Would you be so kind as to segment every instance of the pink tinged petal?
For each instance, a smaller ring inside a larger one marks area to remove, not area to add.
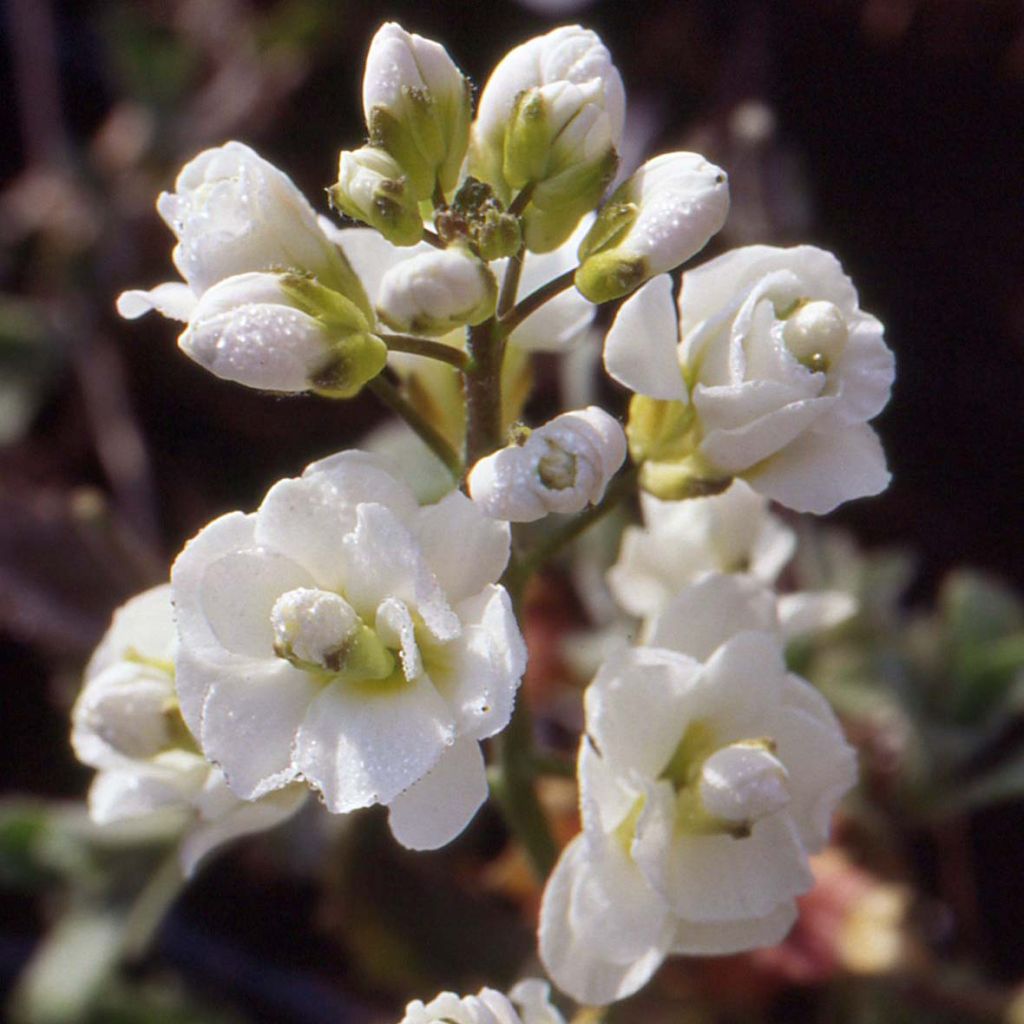
[[[396,839],[408,848],[418,850],[437,849],[447,844],[465,829],[487,797],[488,787],[483,758],[479,743],[470,739],[460,738],[444,751],[436,765],[422,778],[392,800],[389,806],[389,824]]]
[[[179,850],[179,858],[185,878],[191,878],[201,863],[216,849],[240,837],[268,830],[277,826],[296,813],[308,797],[308,790],[302,785],[289,786],[252,802],[238,800],[228,789],[220,772],[215,770],[210,773],[209,779],[197,804],[199,819],[186,835]]]
[[[295,589],[316,587],[314,579],[303,567],[283,556],[264,549],[255,548],[226,554],[208,565],[201,579],[200,603],[210,628],[221,647],[232,653],[255,658],[274,658],[274,632],[271,622],[271,613],[275,603],[282,594]]]
[[[295,739],[293,765],[322,795],[327,808],[334,813],[344,813],[376,803],[388,804],[432,769],[455,739],[455,729],[449,710],[428,677],[423,674],[414,681],[355,684],[340,682],[327,686],[313,701]]]
[[[603,1005],[625,997],[640,989],[664,960],[670,940],[671,924],[658,901],[652,901],[641,883],[631,885],[628,891],[613,892],[603,885],[596,865],[589,860],[583,837],[579,836],[566,847],[546,885],[541,908],[539,931],[539,952],[545,968],[558,987],[582,1003]],[[640,926],[634,955],[614,962],[603,955],[596,940],[618,928],[619,911],[630,912]]]
[[[183,650],[178,658],[176,679],[183,710],[187,701],[191,706],[199,695],[204,695],[199,728],[195,729],[205,756],[222,769],[233,792],[242,799],[256,799],[293,781],[298,773],[291,763],[291,751],[296,734],[319,687],[312,677],[281,659],[263,661],[230,656],[218,661],[203,659]]]
[[[754,578],[735,575],[708,574],[676,595],[666,606],[653,625],[648,642],[653,646],[668,648],[704,661],[723,643],[738,632],[745,631],[775,632],[778,628],[775,596]]]
[[[888,402],[895,374],[895,357],[884,341],[882,324],[869,314],[859,314],[860,322],[853,326],[849,339],[830,373],[839,381],[840,399],[835,411],[836,418],[844,423],[850,424],[868,421],[878,415]]]
[[[595,749],[589,737],[584,736],[580,746],[577,771],[579,782],[579,799],[584,831],[611,833],[632,810],[641,794],[638,790],[629,786],[624,776],[612,770]]]
[[[126,319],[136,319],[154,310],[168,318],[184,322],[188,321],[198,301],[197,297],[188,285],[180,282],[168,282],[156,286],[150,290],[129,290],[121,293],[116,302],[116,307],[119,315]]]
[[[765,916],[785,902],[809,890],[814,882],[800,837],[788,814],[781,812],[759,820],[748,837],[738,839],[728,835],[679,835],[674,840],[668,858],[648,859],[646,846],[640,841],[640,827],[634,857],[650,884],[662,894],[679,918],[701,922],[738,921]]]
[[[462,634],[443,649],[441,659],[445,664],[431,667],[435,683],[454,714],[459,734],[478,740],[494,735],[506,726],[512,714],[515,696],[526,668],[527,652],[507,593],[503,587],[492,585],[457,606],[457,612],[462,624]]]
[[[360,615],[370,616],[384,599],[393,596],[403,601],[421,617],[426,627],[437,640],[446,641],[458,636],[461,627],[458,618],[449,606],[442,590],[426,562],[421,548],[412,534],[390,509],[378,504],[360,504],[356,510],[356,529],[343,539],[341,551],[344,567],[342,576],[344,596]]]
[[[828,432],[807,431],[776,455],[745,476],[750,485],[767,497],[795,511],[822,514],[828,513],[845,501],[878,494],[888,486],[891,476],[886,467],[885,456],[877,436],[867,424],[859,424]]]
[[[607,335],[604,350],[604,362],[607,373],[614,379],[636,393],[659,399],[687,402],[687,394],[677,356],[679,336],[672,298],[672,283],[670,275],[661,275],[652,279],[622,305]]]
[[[429,566],[449,601],[453,604],[479,593],[484,587],[497,581],[507,565],[510,552],[510,530],[508,524],[485,517],[471,500],[459,491],[453,491],[437,503],[421,509],[415,521],[414,530]]]
[[[851,594],[841,591],[816,591],[812,592],[800,592],[782,595],[778,598],[778,609],[782,632],[786,638],[794,638],[834,627],[847,620],[856,613],[858,605],[856,600]]]
[[[782,941],[788,933],[797,919],[798,911],[795,901],[785,901],[765,916],[737,921],[696,922],[686,920],[678,921],[671,951],[676,954],[710,956],[719,956],[774,945]]]
[[[652,647],[626,649],[613,655],[604,663],[584,696],[588,732],[607,764],[616,771],[631,769],[646,777],[657,776],[670,759],[682,737],[690,718],[688,705],[691,691],[701,669],[693,660],[673,652]]]

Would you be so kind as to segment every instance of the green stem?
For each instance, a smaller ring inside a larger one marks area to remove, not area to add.
[[[467,471],[480,459],[502,446],[501,374],[505,344],[505,333],[493,318],[468,330],[468,347],[470,362],[464,373],[466,414],[465,466]]]
[[[441,342],[409,335],[381,334],[380,336],[390,351],[402,352],[443,361],[461,370],[465,369],[469,361],[467,354],[462,350]]]
[[[136,898],[128,914],[121,942],[122,958],[129,963],[143,957],[170,908],[184,887],[185,879],[182,873],[177,846],[175,846],[159,866]]]
[[[383,376],[378,376],[369,382],[367,386],[384,404],[404,420],[410,427],[444,464],[456,480],[461,479],[463,466],[456,452],[447,441],[405,398],[394,385]]]
[[[512,593],[521,592],[531,576],[563,548],[574,540],[587,529],[614,509],[619,502],[634,489],[638,474],[638,466],[632,466],[613,479],[600,503],[589,507],[544,537],[526,556],[510,566],[506,574],[507,580],[506,585]]]
[[[547,302],[573,285],[576,268],[572,268],[537,289],[499,318],[499,323],[506,333],[510,333],[526,319]]]

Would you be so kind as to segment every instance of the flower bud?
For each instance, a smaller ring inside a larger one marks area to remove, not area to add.
[[[179,346],[187,355],[219,377],[264,390],[294,392],[313,390],[332,397],[350,397],[381,370],[386,362],[386,347],[371,331],[366,317],[351,301],[308,278],[284,274],[252,273],[234,276],[208,290],[199,302],[188,326],[179,339]]]
[[[328,191],[332,204],[343,213],[375,228],[390,242],[397,246],[410,246],[420,241],[423,233],[423,225],[416,198],[400,165],[384,150],[369,146],[353,152],[342,151],[339,163],[339,181]]]
[[[526,245],[534,252],[548,252],[564,242],[583,215],[597,204],[614,174],[624,121],[625,99],[621,79],[605,47],[594,33],[576,26],[562,27],[513,49],[496,67],[481,96],[470,152],[470,172],[493,185],[503,201],[508,202],[516,191],[531,187],[531,201],[524,214]]]
[[[723,225],[729,209],[728,179],[722,170],[695,153],[680,152],[661,155],[647,162],[611,195],[579,249],[580,266],[575,276],[576,286],[584,296],[594,303],[606,302],[629,293],[654,276],[673,269],[698,252]]]
[[[622,464],[626,453],[625,437],[619,423],[598,407],[563,414],[529,434],[524,443],[507,447],[479,461],[473,468],[468,479],[469,494],[485,514],[493,518],[517,522],[534,521],[552,512],[573,513],[601,500],[610,479]]]
[[[470,113],[470,92],[468,83],[441,44],[407,32],[394,22],[388,22],[379,29],[370,45],[363,80],[363,106],[371,144],[389,153],[400,167],[417,199],[430,199],[437,182],[446,193],[454,188],[468,146]]]
[[[378,301],[378,313],[382,321],[397,332],[439,337],[460,326],[478,324],[492,315],[496,307],[497,285],[493,274],[482,262],[455,247],[441,251],[427,252],[396,264],[386,272],[381,282]]]

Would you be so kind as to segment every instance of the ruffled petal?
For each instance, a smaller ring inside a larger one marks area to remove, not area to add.
[[[671,952],[676,954],[710,956],[719,956],[773,945],[783,941],[798,917],[798,909],[795,901],[786,901],[765,916],[739,921],[696,922],[683,920],[678,922]]]

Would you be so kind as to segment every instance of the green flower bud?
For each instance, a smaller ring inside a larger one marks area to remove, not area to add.
[[[368,146],[354,152],[345,151],[341,153],[339,164],[339,181],[328,191],[332,204],[343,213],[375,228],[389,241],[396,246],[412,246],[422,239],[423,224],[415,196],[408,186],[407,179],[398,163],[384,150]]]

